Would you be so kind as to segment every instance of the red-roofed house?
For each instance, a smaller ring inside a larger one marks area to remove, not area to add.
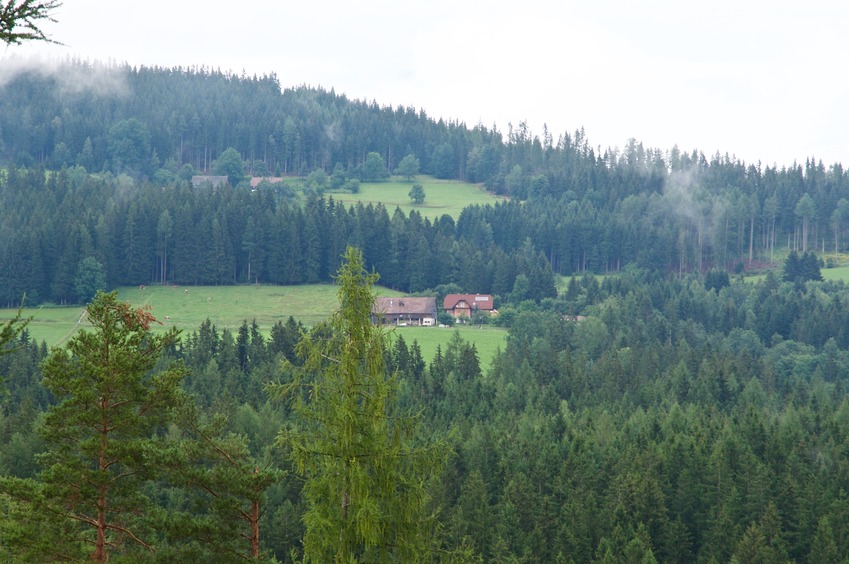
[[[449,294],[444,297],[443,309],[455,318],[464,317],[471,318],[475,313],[480,312],[494,313],[493,300],[491,295],[471,294]]]

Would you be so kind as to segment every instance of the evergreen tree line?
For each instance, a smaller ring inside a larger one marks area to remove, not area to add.
[[[16,305],[25,292],[29,302],[73,303],[88,300],[83,282],[90,270],[100,270],[106,286],[157,284],[221,285],[251,283],[291,284],[330,282],[347,244],[363,247],[368,267],[382,273],[382,284],[408,292],[420,292],[440,285],[455,284],[463,291],[509,296],[520,274],[530,283],[522,299],[537,299],[555,295],[553,273],[544,256],[527,247],[506,250],[491,242],[484,245],[456,234],[454,221],[447,215],[433,222],[414,211],[407,216],[397,208],[391,215],[383,205],[344,206],[312,194],[302,203],[281,198],[274,187],[256,190],[195,188],[184,182],[161,188],[147,185],[122,188],[120,184],[92,177],[77,166],[46,175],[40,168],[22,171],[12,167],[0,185],[0,232],[0,303]]]
[[[781,167],[742,162],[733,156],[647,148],[632,138],[621,148],[593,147],[582,130],[555,136],[546,129],[537,136],[523,122],[503,133],[494,128],[432,119],[423,111],[351,100],[332,91],[303,87],[281,90],[277,76],[237,76],[203,68],[180,69],[113,67],[70,61],[64,78],[35,72],[18,74],[5,84],[0,102],[0,154],[3,160],[26,168],[36,163],[51,169],[77,165],[89,172],[111,172],[166,185],[199,171],[212,171],[214,161],[233,147],[253,175],[343,173],[352,178],[362,175],[369,155],[380,155],[387,172],[394,170],[406,154],[419,159],[423,173],[484,183],[488,189],[529,205],[479,210],[473,223],[480,239],[510,240],[515,247],[529,237],[535,249],[544,253],[557,273],[618,271],[627,264],[678,272],[703,271],[714,266],[732,271],[779,259],[783,250],[835,252],[845,251],[849,208],[846,174],[841,164],[826,165],[814,159]],[[99,77],[97,90],[79,83],[89,76]]]
[[[783,281],[773,275],[758,283],[687,276],[684,280],[633,269],[599,283],[594,277],[573,278],[562,296],[505,307],[502,313],[510,327],[507,348],[488,366],[481,366],[475,348],[457,334],[430,359],[423,359],[418,344],[395,334],[383,352],[386,371],[397,375],[399,405],[418,411],[423,438],[447,436],[454,452],[428,492],[442,530],[435,554],[510,562],[759,561],[839,562],[849,556],[849,478],[846,449],[849,444],[849,339],[845,307],[849,291],[844,283]],[[186,368],[185,387],[205,413],[226,418],[226,429],[244,437],[251,456],[263,462],[280,455],[273,438],[294,414],[265,395],[261,385],[279,375],[280,361],[297,367],[303,360],[294,352],[303,328],[292,318],[266,333],[247,321],[237,331],[219,330],[208,321],[163,353],[162,367],[180,359]],[[35,427],[52,398],[41,387],[41,365],[47,350],[23,335],[18,350],[0,360],[0,370],[9,375],[1,428],[3,473],[27,478],[39,469],[32,456],[44,449]],[[260,524],[262,549],[287,561],[291,549],[300,550],[306,508],[297,480],[287,478],[268,489]],[[178,497],[160,497],[155,501],[167,510],[182,506]]]

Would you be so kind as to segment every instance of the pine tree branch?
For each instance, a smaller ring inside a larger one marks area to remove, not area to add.
[[[124,534],[142,546],[143,546],[153,552],[156,552],[154,547],[138,538],[134,533],[127,528],[112,524],[107,524],[106,527],[109,530],[119,532]]]

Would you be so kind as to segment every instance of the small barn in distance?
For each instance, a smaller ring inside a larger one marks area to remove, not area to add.
[[[477,312],[481,312],[494,313],[493,300],[492,295],[472,294],[449,294],[444,297],[443,309],[455,318],[465,317],[470,318]]]
[[[375,301],[372,312],[374,321],[384,324],[433,326],[437,315],[436,297],[378,297]]]

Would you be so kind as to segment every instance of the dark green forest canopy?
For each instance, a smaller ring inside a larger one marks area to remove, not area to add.
[[[740,560],[754,552],[802,562],[826,554],[849,556],[849,499],[845,475],[849,434],[849,308],[849,287],[833,282],[783,282],[773,275],[755,284],[734,279],[717,290],[694,275],[679,280],[630,269],[619,277],[575,279],[562,296],[505,312],[511,325],[507,347],[488,368],[479,366],[474,347],[457,336],[431,359],[422,359],[417,345],[395,336],[384,352],[387,370],[398,378],[398,406],[418,413],[424,439],[449,435],[455,454],[429,493],[443,530],[435,550],[478,555],[486,561],[503,554],[549,561],[593,561],[609,551],[611,555],[652,554],[657,561]],[[185,388],[204,412],[227,417],[229,429],[244,435],[254,456],[267,465],[276,433],[291,421],[291,414],[268,402],[261,385],[278,377],[282,358],[298,366],[295,344],[305,329],[292,319],[275,326],[267,338],[250,322],[233,332],[206,322],[167,354],[167,360],[182,360],[187,370]],[[0,373],[8,375],[0,420],[0,474],[28,477],[38,470],[32,456],[43,449],[34,428],[39,414],[53,401],[41,386],[39,362],[48,352],[23,334],[15,351],[0,358]],[[300,548],[304,507],[297,482],[288,480],[270,490],[260,526],[262,547],[283,561]],[[149,498],[167,511],[180,499]]]
[[[280,201],[273,190],[211,190],[178,183],[161,188],[145,183],[126,192],[107,180],[97,180],[76,166],[47,176],[41,170],[25,171],[11,170],[0,188],[0,232],[0,302],[17,306],[25,291],[29,302],[80,303],[82,266],[93,256],[101,267],[108,287],[169,282],[181,285],[255,283],[288,284],[330,282],[347,244],[362,248],[369,268],[381,272],[383,284],[406,292],[417,292],[451,284],[460,291],[509,296],[519,273],[528,277],[531,292],[521,298],[538,300],[556,295],[554,275],[545,257],[525,246],[510,248],[456,236],[454,220],[447,216],[434,223],[414,212],[407,216],[396,210],[391,216],[383,205],[346,207],[312,194],[303,204]]]

